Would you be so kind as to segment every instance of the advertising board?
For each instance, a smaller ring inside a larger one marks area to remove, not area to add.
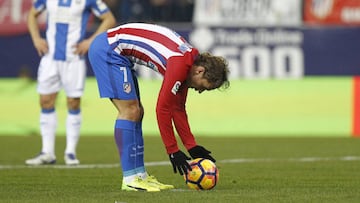
[[[7,36],[23,34],[28,32],[27,23],[27,19],[28,13],[32,5],[33,0],[0,0],[0,36]],[[39,19],[40,28],[43,29],[45,28],[46,15],[42,14],[38,19]]]
[[[231,78],[260,79],[297,79],[306,76],[345,76],[360,75],[360,62],[359,58],[360,48],[360,27],[325,27],[319,28],[307,27],[260,27],[256,28],[252,27],[248,28],[244,27],[201,27],[193,29],[191,28],[179,32],[195,47],[202,51],[208,51],[214,54],[223,56],[228,60],[231,71]],[[0,43],[2,48],[0,50],[0,77],[17,77],[21,71],[26,67],[33,77],[35,77],[40,59],[37,55],[30,38],[27,34],[22,35],[7,37],[0,37]],[[148,74],[144,77],[156,77],[156,74]],[[92,75],[90,67],[87,75]]]
[[[327,25],[360,25],[360,1],[356,0],[304,0],[304,23],[309,25],[313,24],[320,25],[318,24]]]
[[[305,76],[320,76],[324,75],[333,76],[360,75],[360,62],[357,55],[360,51],[360,27],[336,27],[315,28],[309,27],[260,27],[256,28],[250,27],[238,27],[234,28],[222,27],[198,27],[189,33],[190,42],[201,51],[209,51],[215,54],[224,56],[228,59],[231,70],[231,78],[262,79],[274,78],[279,79],[296,79]]]
[[[302,0],[223,0],[197,0],[195,4],[193,21],[196,25],[207,26],[279,26],[298,26],[302,24]]]

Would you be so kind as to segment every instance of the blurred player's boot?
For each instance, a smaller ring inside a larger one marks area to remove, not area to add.
[[[146,181],[141,179],[142,178],[136,177],[135,180],[130,183],[126,184],[123,181],[122,186],[122,188],[120,189],[127,191],[138,191],[155,192],[159,192],[160,190],[160,189],[151,185]]]
[[[165,184],[161,183],[153,176],[149,176],[144,180],[147,182],[151,185],[160,189],[161,190],[163,190],[174,189],[174,186],[172,185]]]
[[[38,165],[51,164],[55,164],[56,162],[56,157],[53,155],[52,155],[45,153],[41,152],[39,155],[34,158],[26,160],[25,163],[28,165]]]
[[[81,162],[76,158],[75,154],[65,154],[64,159],[66,165],[77,165]]]

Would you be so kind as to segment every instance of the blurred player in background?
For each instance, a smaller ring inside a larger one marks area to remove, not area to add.
[[[175,173],[178,171],[181,175],[191,170],[187,161],[189,157],[179,149],[173,130],[173,123],[185,147],[192,158],[203,157],[215,161],[208,150],[197,144],[189,126],[185,106],[188,89],[192,88],[201,93],[206,90],[213,90],[221,87],[225,88],[229,87],[227,63],[224,58],[212,55],[208,53],[199,54],[197,50],[185,41],[181,36],[169,29],[161,26],[141,23],[130,23],[113,28],[97,36],[89,50],[89,59],[97,80],[100,97],[109,98],[118,111],[114,134],[120,157],[123,174],[122,190],[135,191],[157,191],[174,188],[174,186],[160,183],[156,178],[147,174],[144,165],[144,144],[142,132],[142,121],[144,110],[141,103],[138,82],[133,68],[135,63],[148,67],[164,76],[156,107],[157,118],[161,136]]]
[[[26,160],[26,164],[31,165],[52,164],[56,162],[55,149],[55,136],[57,125],[57,118],[55,108],[55,103],[58,92],[63,88],[66,94],[68,111],[66,122],[66,146],[64,160],[67,165],[75,165],[80,163],[76,156],[76,149],[80,134],[81,118],[80,99],[83,93],[86,75],[86,64],[84,55],[86,54],[91,43],[96,35],[116,25],[115,18],[108,8],[106,4],[99,0],[35,0],[28,16],[28,26],[31,37],[36,50],[42,58],[39,66],[37,79],[38,83],[37,90],[40,95],[40,104],[41,108],[40,119],[40,130],[42,138],[42,148],[40,154],[34,158]],[[85,39],[86,27],[91,13],[95,14],[101,21],[97,29],[89,38]],[[41,37],[37,22],[37,18],[45,9],[47,12],[47,22],[46,39]]]

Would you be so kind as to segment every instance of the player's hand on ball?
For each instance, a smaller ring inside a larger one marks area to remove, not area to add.
[[[173,167],[174,173],[178,173],[176,172],[178,171],[180,175],[187,174],[189,169],[190,172],[192,170],[187,160],[188,160],[192,159],[186,155],[181,151],[180,150],[174,153],[170,154],[169,153],[169,157]]]
[[[214,162],[215,164],[216,160],[210,155],[211,153],[211,151],[209,151],[202,146],[197,145],[197,146],[194,147],[188,150],[189,153],[193,159],[199,158],[203,158],[208,159]]]

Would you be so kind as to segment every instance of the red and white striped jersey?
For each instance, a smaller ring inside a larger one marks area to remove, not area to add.
[[[109,44],[117,44],[115,51],[120,54],[129,58],[132,62],[146,66],[154,70],[160,72],[163,76],[167,66],[167,62],[171,56],[184,56],[188,52],[192,52],[193,48],[182,36],[168,28],[154,24],[136,23],[128,23],[108,30],[108,40]]]
[[[175,137],[173,127],[173,123],[185,147],[189,149],[195,146],[196,144],[193,134],[191,133],[185,109],[185,105],[188,88],[186,84],[187,77],[195,59],[199,55],[198,50],[194,48],[182,37],[177,33],[168,28],[153,24],[137,23],[131,23],[116,27],[107,31],[108,39],[109,44],[113,47],[115,52],[126,57],[134,63],[144,65],[160,73],[164,76],[162,86],[158,98],[156,110],[158,124],[162,138],[168,153],[173,153],[179,150]]]

